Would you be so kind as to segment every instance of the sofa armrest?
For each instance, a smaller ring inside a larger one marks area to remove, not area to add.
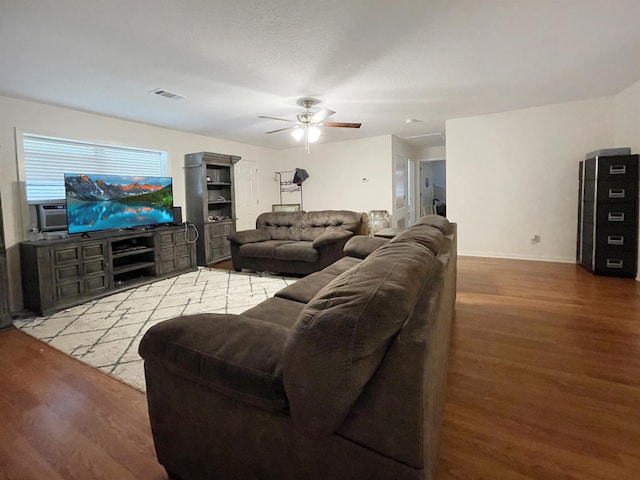
[[[283,411],[288,405],[280,372],[281,356],[289,330],[281,325],[256,320],[242,315],[206,313],[179,317],[156,324],[146,332],[139,346],[139,353],[146,362],[152,362],[182,377],[240,401],[271,411]]]
[[[346,230],[336,230],[323,233],[317,237],[313,240],[312,245],[315,248],[317,248],[327,244],[345,240],[354,235],[354,233],[350,231]]]
[[[228,235],[227,239],[233,243],[240,244],[252,243],[270,240],[270,234],[266,230],[260,229],[255,229],[251,230],[246,230],[233,233]]]
[[[349,256],[361,259],[364,259],[376,249],[388,243],[389,239],[377,237],[373,237],[362,235],[357,235],[349,239],[344,248],[344,253]]]

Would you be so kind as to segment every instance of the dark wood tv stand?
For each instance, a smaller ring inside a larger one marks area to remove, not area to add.
[[[183,226],[163,226],[151,230],[113,231],[91,233],[89,238],[76,235],[54,240],[24,241],[20,245],[22,284],[25,308],[42,315],[48,315],[57,311],[130,288],[153,282],[197,269],[195,243],[187,242]]]

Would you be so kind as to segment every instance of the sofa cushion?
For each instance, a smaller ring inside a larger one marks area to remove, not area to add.
[[[360,213],[343,210],[324,210],[318,211],[306,212],[302,218],[297,233],[298,239],[302,240],[311,241],[315,240],[318,236],[326,232],[337,232],[346,230],[351,232],[356,233],[360,230],[362,218]]]
[[[334,279],[338,275],[325,272],[324,270],[319,272],[315,272],[278,291],[275,295],[281,298],[290,300],[304,304],[308,303],[319,291]]]
[[[264,322],[277,324],[290,329],[294,325],[297,318],[304,306],[304,304],[284,298],[281,298],[276,296],[268,299],[253,307],[243,312],[241,316],[254,318]]]
[[[267,212],[259,215],[256,221],[256,229],[265,229],[269,234],[271,239],[276,240],[300,240],[297,232],[301,223],[304,212]]]
[[[390,243],[407,242],[414,242],[424,246],[430,250],[435,255],[437,255],[444,241],[444,236],[438,228],[424,224],[415,224],[402,232],[389,241]]]
[[[266,230],[258,229],[248,230],[243,231],[235,232],[231,234],[226,237],[233,243],[240,244],[244,244],[254,242],[259,242],[263,241],[270,240],[270,234]]]
[[[304,308],[286,343],[283,361],[283,378],[293,420],[300,429],[312,435],[328,435],[339,427],[380,363],[390,343],[413,311],[425,284],[436,264],[433,254],[423,246],[409,241],[384,245],[376,253],[384,250],[384,255],[373,255],[337,277],[317,294]]]
[[[318,251],[314,249],[311,241],[300,241],[296,242],[291,242],[283,243],[275,246],[272,257],[276,259],[282,260],[299,261],[313,263],[318,261],[319,255]]]
[[[416,222],[416,225],[426,225],[434,227],[441,231],[445,235],[449,233],[450,227],[450,223],[447,218],[439,215],[431,214],[433,215],[428,215],[421,218]]]
[[[288,406],[280,371],[281,355],[285,341],[290,330],[277,324],[264,322],[240,315],[210,313],[178,317],[154,325],[145,334],[139,346],[139,354],[147,361],[158,363],[174,373],[238,400],[272,411],[283,411]]]
[[[387,244],[390,240],[383,238],[366,236],[364,235],[356,235],[349,240],[345,245],[344,250],[345,254],[352,257],[363,259],[375,250],[380,247]]]
[[[327,267],[321,271],[330,274],[337,276],[343,273],[354,266],[360,263],[363,260],[353,257],[343,257]]]
[[[275,254],[275,249],[280,246],[291,243],[295,243],[293,241],[277,240],[267,240],[267,241],[243,244],[239,246],[239,252],[243,257],[260,258],[274,258]]]
[[[335,243],[341,241],[345,241],[349,238],[355,234],[347,230],[342,229],[332,230],[327,229],[327,230],[319,235],[313,239],[312,244],[313,248],[318,248],[324,245]]]

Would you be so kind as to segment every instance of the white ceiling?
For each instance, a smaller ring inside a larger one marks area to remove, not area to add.
[[[402,137],[443,132],[446,119],[615,94],[640,79],[640,0],[271,0],[0,0],[0,95],[23,98],[276,149],[296,146],[288,133],[263,134],[287,123],[257,118],[262,115],[294,119],[302,109],[295,102],[302,95],[322,99],[320,106],[337,111],[329,121],[363,123],[361,130],[324,128],[323,143],[390,134]],[[159,87],[187,97],[177,102],[147,93]],[[425,144],[443,144],[441,136],[430,136]],[[407,125],[407,118],[422,120]]]

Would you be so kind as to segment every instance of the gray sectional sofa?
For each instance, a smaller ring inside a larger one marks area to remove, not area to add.
[[[243,269],[290,274],[308,274],[322,269],[344,256],[343,248],[348,239],[354,235],[362,232],[366,222],[366,214],[343,210],[324,210],[305,212],[271,212],[260,214],[256,221],[256,229],[236,232],[229,236],[233,266],[237,272]]]
[[[422,480],[435,478],[440,427],[444,407],[448,357],[456,291],[456,226],[442,217],[427,216],[391,240],[361,236],[354,237],[345,245],[345,258],[298,281],[242,314],[201,314],[170,319],[150,328],[140,343],[140,354],[144,358],[150,419],[158,459],[173,478],[187,480],[222,479]]]

